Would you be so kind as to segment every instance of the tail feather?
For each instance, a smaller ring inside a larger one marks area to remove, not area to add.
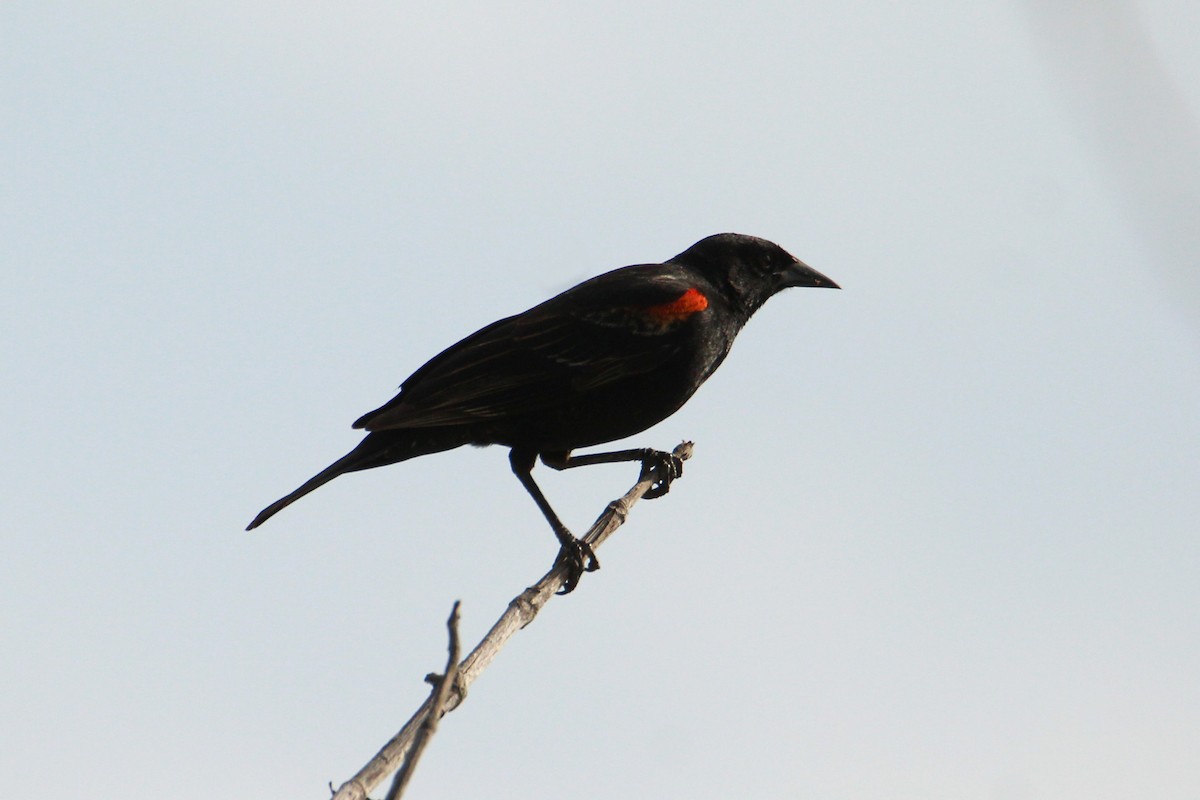
[[[254,529],[278,512],[302,497],[327,483],[345,472],[354,471],[355,452],[351,452],[311,478],[291,493],[275,501],[263,509],[246,528],[247,531]]]
[[[444,431],[424,431],[418,439],[411,432],[402,430],[369,433],[353,450],[311,478],[291,493],[279,499],[262,510],[245,529],[251,530],[259,526],[275,514],[292,503],[344,473],[362,470],[399,462],[415,457],[455,448],[468,443],[472,439],[457,430],[452,429]]]

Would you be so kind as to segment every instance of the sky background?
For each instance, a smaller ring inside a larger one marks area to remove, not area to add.
[[[0,310],[4,468],[0,592],[0,774],[6,795],[106,798],[323,798],[371,757],[428,693],[421,677],[443,664],[449,606],[461,598],[463,640],[472,644],[554,557],[552,536],[498,448],[466,449],[339,479],[248,534],[252,515],[358,443],[349,426],[433,354],[474,330],[614,266],[667,259],[707,234],[730,230],[768,237],[842,284],[843,292],[794,290],[772,300],[743,332],[726,364],[681,412],[627,444],[666,447],[694,438],[695,456],[668,497],[641,505],[600,554],[605,566],[513,640],[442,727],[409,788],[409,797],[966,798],[1194,798],[1200,795],[1200,166],[1200,4],[1183,2],[761,3],[36,2],[0,5]],[[636,467],[615,465],[537,475],[557,510],[578,532],[634,482]]]

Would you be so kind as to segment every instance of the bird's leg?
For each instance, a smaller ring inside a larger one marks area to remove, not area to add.
[[[561,521],[532,477],[532,469],[536,462],[537,452],[514,447],[510,452],[510,464],[515,475],[534,500],[548,522],[560,544],[560,550],[556,562],[563,562],[566,566],[567,572],[562,589],[557,593],[562,594],[570,593],[577,585],[583,573],[598,570],[600,565],[591,547],[584,541],[574,536]]]
[[[671,482],[682,475],[683,467],[683,460],[674,454],[649,448],[639,448],[626,450],[580,455],[574,455],[567,453],[541,454],[542,462],[554,469],[561,470],[596,464],[635,461],[640,461],[642,466],[642,480],[652,476],[655,481],[643,496],[646,499],[653,499],[666,494],[669,490]]]

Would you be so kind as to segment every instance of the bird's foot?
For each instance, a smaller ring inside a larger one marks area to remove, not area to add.
[[[557,594],[564,595],[573,591],[576,587],[584,572],[593,572],[600,568],[599,562],[591,546],[585,541],[568,534],[569,539],[564,539],[556,560],[556,565],[565,565],[566,573],[563,584]]]
[[[653,499],[663,496],[669,492],[671,482],[675,479],[682,476],[683,468],[683,459],[676,454],[650,449],[642,459],[642,467],[641,480],[653,478],[654,482],[644,495],[644,499]]]

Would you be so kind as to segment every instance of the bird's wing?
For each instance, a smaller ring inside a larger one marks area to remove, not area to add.
[[[592,279],[521,314],[495,322],[440,353],[406,380],[394,400],[360,418],[353,426],[371,431],[477,423],[517,415],[525,416],[560,404],[572,395],[590,391],[657,369],[680,352],[680,337],[671,334],[693,315],[707,307],[707,296],[675,271],[659,265],[624,268]]]

